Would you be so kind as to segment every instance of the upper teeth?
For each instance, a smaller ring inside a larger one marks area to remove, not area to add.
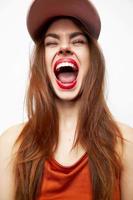
[[[75,68],[77,67],[73,64],[69,62],[63,62],[61,63],[56,66],[56,70],[57,70],[61,67],[70,66],[74,68]]]

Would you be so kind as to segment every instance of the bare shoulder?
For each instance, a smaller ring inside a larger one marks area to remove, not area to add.
[[[25,125],[25,123],[21,123],[23,124],[18,124],[11,127],[4,131],[0,137],[0,150],[3,151],[4,151],[4,155],[10,150],[12,149],[13,145],[14,145],[16,140],[20,134]]]
[[[14,194],[13,191],[14,187],[13,186],[14,181],[13,180],[13,153],[16,153],[13,151],[13,147],[15,143],[15,142],[25,125],[24,123],[22,124],[15,125],[11,127],[4,131],[0,137],[0,174],[1,180],[0,182],[1,200],[12,200],[14,199],[13,194]]]
[[[131,142],[132,144],[133,140],[133,127],[130,126],[126,124],[119,122],[117,122],[117,124],[121,131],[123,138],[125,141],[126,142]]]
[[[124,140],[123,141],[123,151],[122,158],[123,168],[121,178],[121,192],[122,200],[132,200],[133,198],[133,186],[132,182],[133,172],[133,128],[127,125],[122,123],[118,123],[118,125],[120,129]]]
[[[121,132],[123,139],[123,148],[122,159],[124,167],[126,168],[126,166],[129,167],[129,163],[132,164],[132,168],[133,166],[133,152],[132,154],[133,150],[133,128],[129,126],[126,124],[119,122],[117,124]]]
[[[4,155],[5,155],[10,152],[12,148],[15,143],[16,140],[20,134],[25,125],[25,123],[21,123],[23,124],[18,124],[11,127],[4,131],[0,137],[0,150],[3,151],[4,151]]]
[[[14,125],[10,127],[6,130],[4,131],[0,137],[0,141],[3,142],[6,140],[7,142],[7,140],[11,140],[16,139],[19,135],[25,124],[26,123],[22,123],[20,124]]]

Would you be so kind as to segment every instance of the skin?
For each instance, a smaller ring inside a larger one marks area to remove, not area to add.
[[[81,157],[84,151],[80,146],[79,148],[70,153],[70,149],[72,145],[77,120],[78,108],[80,104],[80,99],[74,100],[79,93],[86,73],[89,68],[89,46],[87,43],[83,44],[79,44],[75,46],[72,41],[77,38],[70,39],[70,33],[74,31],[80,31],[80,29],[73,24],[70,20],[63,20],[57,21],[50,26],[47,33],[54,32],[58,33],[59,38],[56,45],[52,47],[45,46],[45,58],[48,75],[50,79],[53,88],[57,96],[56,100],[56,104],[58,108],[60,120],[59,135],[60,140],[58,148],[54,158],[63,165],[73,165]],[[25,125],[26,124],[18,124],[6,130],[0,137],[0,192],[0,200],[14,200],[14,187],[13,164],[13,154],[17,151],[18,147],[13,150],[13,145],[21,132]],[[52,61],[58,58],[53,56],[59,51],[61,47],[66,48],[71,48],[76,54],[75,58],[80,66],[80,70],[77,85],[73,90],[69,91],[64,91],[59,88],[56,84],[52,69]],[[133,174],[133,129],[125,124],[115,121],[120,128],[124,141],[123,153],[119,144],[117,149],[123,163],[123,169],[121,177],[121,200],[133,200],[133,184],[132,180]],[[55,42],[55,38],[47,38],[47,39],[51,40]],[[44,39],[44,45],[46,45],[46,38]],[[63,157],[60,156],[63,155]]]
[[[45,58],[46,68],[53,88],[56,94],[61,100],[65,101],[74,99],[78,94],[80,90],[84,76],[85,76],[89,67],[89,59],[90,55],[89,51],[89,47],[87,39],[83,34],[83,33],[71,20],[67,19],[61,19],[52,23],[52,24],[47,31],[45,35],[44,43],[45,47]],[[78,63],[79,67],[78,83],[74,89],[64,90],[60,88],[59,88],[55,80],[55,76],[52,68],[54,64],[59,58],[72,58]],[[74,53],[72,56],[71,53],[64,53],[64,54],[60,52],[57,56],[57,53],[62,49],[67,49]],[[71,37],[74,33],[78,33],[76,35],[71,38]]]
[[[68,161],[69,160],[77,156],[80,157],[85,151],[80,147],[74,151],[70,154],[70,149],[71,149],[74,138],[77,120],[79,104],[81,99],[74,100],[78,95],[80,93],[82,84],[86,74],[89,68],[90,62],[89,63],[90,57],[89,45],[87,39],[83,34],[83,33],[71,20],[67,19],[61,19],[52,23],[52,24],[47,31],[44,38],[45,52],[45,62],[48,75],[54,91],[57,97],[56,100],[56,104],[58,109],[60,121],[59,130],[59,136],[60,138],[57,151],[55,154],[55,158],[63,164],[63,160],[64,154]],[[53,71],[53,64],[60,58],[72,58],[78,63],[79,67],[79,73],[77,78],[77,82],[76,86],[72,89],[66,90],[61,89],[57,84],[55,79],[55,75]],[[68,53],[62,53],[56,54],[62,49],[69,49],[74,54]],[[76,33],[74,37],[70,37]],[[56,34],[56,38],[55,35],[53,35]]]

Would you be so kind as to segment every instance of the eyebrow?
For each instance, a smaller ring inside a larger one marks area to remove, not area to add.
[[[81,32],[74,32],[69,34],[70,38],[71,39],[77,36],[81,35],[85,37],[87,35]],[[46,39],[48,37],[52,37],[58,39],[61,37],[57,34],[55,33],[49,33],[45,35],[44,39]]]

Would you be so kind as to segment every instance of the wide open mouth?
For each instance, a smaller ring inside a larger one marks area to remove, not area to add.
[[[71,63],[73,62],[69,63],[71,62],[60,62],[59,64],[55,65],[54,72],[57,79],[61,82],[65,84],[71,83],[72,82],[76,80],[77,78],[79,69],[76,63],[75,62]]]

